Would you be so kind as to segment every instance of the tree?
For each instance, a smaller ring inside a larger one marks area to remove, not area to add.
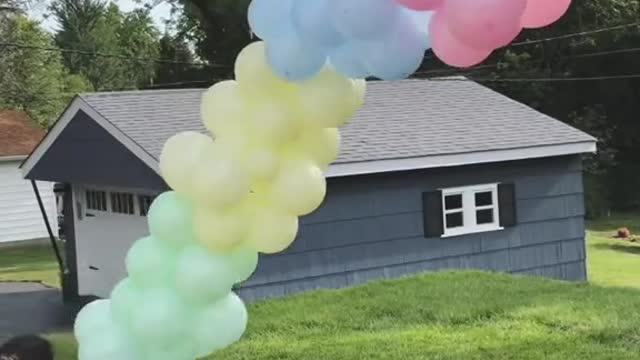
[[[60,54],[56,52],[44,51],[36,48],[14,47],[0,47],[0,107],[24,111],[33,119],[44,127],[49,126],[56,118],[73,96],[80,92],[90,90],[90,86],[86,80],[78,76],[71,76],[63,66]],[[8,20],[4,29],[0,33],[0,38],[4,41],[23,44],[35,47],[49,47],[53,46],[51,37],[37,23],[20,15]]]
[[[162,62],[157,64],[155,79],[157,87],[167,88],[168,87],[192,87],[199,82],[205,81],[209,78],[209,74],[207,74],[208,68],[200,65],[193,65],[197,62],[194,54],[185,40],[178,36],[172,35],[166,32],[159,42],[159,58],[175,61],[174,63]]]
[[[155,65],[153,61],[136,59],[154,59],[158,53],[158,33],[147,10],[140,9],[129,13],[122,13],[115,3],[107,4],[101,0],[55,0],[50,9],[60,28],[55,37],[56,43],[59,47],[79,51],[65,53],[64,58],[66,66],[75,74],[79,74],[87,78],[96,90],[107,90],[136,88],[147,85],[153,81]]]

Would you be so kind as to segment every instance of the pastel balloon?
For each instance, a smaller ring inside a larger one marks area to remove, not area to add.
[[[274,178],[278,171],[280,159],[275,151],[272,147],[264,146],[252,146],[245,150],[241,159],[244,167],[253,181],[268,181]]]
[[[433,18],[430,26],[433,46],[433,51],[440,60],[449,65],[462,68],[470,67],[482,62],[491,54],[492,50],[482,50],[470,47],[461,42],[451,34],[446,24],[442,14],[438,13]]]
[[[240,52],[235,62],[235,69],[236,81],[239,83],[241,92],[253,98],[258,98],[263,97],[267,94],[276,95],[294,91],[294,85],[283,80],[275,74],[269,65],[266,58],[265,43],[261,41],[249,44]]]
[[[331,0],[331,6],[333,11],[332,16],[335,25],[339,32],[348,38],[359,40],[374,40],[380,38],[394,27],[398,19],[400,8],[393,0]]]
[[[418,30],[407,14],[402,12],[402,21],[398,22],[392,33],[381,42],[373,43],[365,48],[363,55],[366,66],[369,73],[378,78],[384,80],[400,80],[406,78],[418,69],[423,62],[425,50],[430,46],[425,33]]]
[[[263,145],[272,146],[277,146],[294,139],[299,133],[301,124],[300,120],[292,110],[290,103],[285,100],[278,98],[271,99],[269,98],[264,98],[255,101],[255,105],[252,108],[249,122],[251,126],[251,131],[254,133],[255,139],[251,139],[259,142]]]
[[[277,38],[267,42],[266,51],[267,61],[275,73],[283,79],[290,82],[297,82],[305,80],[315,75],[324,65],[326,61],[326,54],[322,49],[299,38],[295,32],[291,31],[281,35]]]
[[[244,172],[236,158],[227,150],[211,144],[203,153],[196,168],[191,171],[191,187],[185,191],[193,201],[202,206],[221,209],[231,206],[239,202],[247,196],[249,192],[249,180],[247,174]]]
[[[145,300],[141,296],[142,291],[135,285],[131,279],[125,278],[118,283],[111,292],[110,301],[111,299],[111,311],[114,321],[122,326],[130,326],[131,312],[140,302]]]
[[[292,19],[295,30],[301,39],[311,42],[312,45],[325,48],[332,48],[337,46],[344,42],[344,38],[337,30],[334,25],[331,15],[331,8],[332,4],[331,0],[295,0],[292,7]]]
[[[111,302],[108,300],[96,300],[84,306],[77,315],[75,319],[73,332],[76,338],[81,341],[91,337],[97,336],[105,329],[112,325],[111,306]]]
[[[272,188],[272,197],[275,205],[287,213],[301,216],[309,214],[317,209],[323,201],[326,194],[326,182],[322,171],[317,165],[310,161],[300,160],[294,160],[284,165],[279,175],[274,182]]]
[[[435,10],[442,6],[445,0],[395,0],[400,4],[404,6],[413,10],[424,11]]]
[[[198,246],[193,246],[184,250],[179,256],[176,271],[176,280],[175,285],[181,297],[193,304],[205,304],[217,301],[229,293],[236,279],[236,275],[230,258],[221,254],[215,254],[207,251],[203,248]]]
[[[520,19],[527,5],[527,0],[446,0],[441,11],[445,15],[447,24],[452,34],[461,42],[467,46],[476,48],[480,50],[496,49],[507,45],[518,35],[522,28]]]
[[[338,129],[334,128],[323,128],[319,129],[315,128],[307,128],[299,139],[294,149],[303,152],[310,157],[312,161],[322,169],[325,171],[329,164],[333,162],[339,155],[341,138]]]
[[[114,359],[123,360],[140,360],[141,356],[132,340],[128,335],[124,329],[117,326],[115,324],[111,324],[88,338],[81,339],[78,351],[78,360],[110,360]]]
[[[370,75],[364,63],[363,58],[364,45],[354,41],[346,43],[335,48],[329,55],[329,61],[333,68],[339,73],[352,78],[365,78]]]
[[[157,239],[173,247],[180,248],[190,243],[194,239],[193,226],[193,217],[194,217],[192,205],[185,199],[177,193],[173,191],[169,191],[161,194],[154,200],[148,212],[147,217],[150,233]]]
[[[216,83],[203,94],[201,105],[201,114],[204,125],[209,131],[217,137],[221,136],[236,135],[243,129],[243,122],[246,118],[245,109],[247,105],[243,100],[238,83],[235,81],[229,80]]]
[[[245,332],[248,320],[248,316],[245,305],[239,297],[233,293],[229,293],[228,295],[219,301],[210,305],[198,314],[198,319],[194,328],[194,337],[198,345],[197,358],[204,357],[214,352],[227,347],[239,340]]]
[[[141,288],[153,288],[162,287],[171,282],[176,263],[175,254],[167,247],[153,237],[146,237],[135,242],[126,255],[125,262],[127,272],[136,285]]]
[[[175,290],[167,288],[160,288],[143,292],[144,302],[140,304],[132,311],[131,328],[132,334],[141,340],[141,344],[151,345],[175,342],[182,338],[191,336],[189,329],[192,327],[192,315],[178,296]]]
[[[228,254],[230,258],[235,276],[234,283],[240,283],[248,280],[255,271],[257,267],[259,258],[257,251],[253,249],[250,246],[246,245],[235,249]]]
[[[200,245],[212,252],[222,252],[227,251],[236,247],[246,239],[247,232],[246,219],[240,211],[236,209],[218,211],[205,208],[198,208],[196,212],[194,225],[195,229],[196,238]]]
[[[160,168],[163,178],[172,189],[186,194],[190,192],[192,187],[193,171],[198,165],[202,158],[202,154],[213,146],[213,140],[208,136],[195,132],[190,131],[179,133],[171,137],[165,144],[160,156]]]
[[[252,0],[248,9],[248,20],[252,31],[262,39],[273,38],[279,36],[288,30],[287,23],[291,12],[293,0]]]
[[[526,28],[537,28],[544,27],[551,24],[561,18],[568,10],[571,4],[571,0],[528,0],[526,8],[522,17],[522,26]]]
[[[295,239],[298,231],[298,218],[294,215],[282,213],[275,209],[262,206],[253,208],[247,243],[258,251],[263,253],[270,254],[281,252],[290,246]]]
[[[354,92],[353,84],[351,80],[337,73],[332,69],[325,67],[318,75],[311,79],[298,85],[299,96],[302,113],[306,121],[317,127],[337,127],[347,122],[352,116],[356,110],[352,101]]]

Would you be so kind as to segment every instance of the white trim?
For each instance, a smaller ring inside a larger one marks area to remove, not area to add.
[[[26,178],[29,173],[51,146],[80,110],[84,112],[118,141],[153,170],[160,175],[158,160],[155,159],[141,147],[85,102],[80,96],[75,98],[43,140],[22,165],[22,175]]]
[[[0,162],[21,161],[24,160],[28,157],[25,155],[13,155],[11,156],[0,156]]]
[[[502,230],[499,221],[498,183],[475,185],[470,186],[442,189],[442,208],[444,229],[443,238],[483,232]],[[462,213],[463,217],[463,226],[452,228],[447,228],[447,222],[446,215],[452,213]],[[484,206],[476,206],[475,194],[481,192],[491,192],[492,196],[492,204]],[[477,224],[477,210],[493,210],[493,222],[485,224]],[[448,210],[446,208],[446,196],[462,195],[462,207]]]
[[[595,153],[597,149],[595,140],[576,143],[544,146],[512,149],[465,153],[427,156],[414,158],[371,161],[353,163],[335,164],[331,165],[326,173],[326,177],[338,177],[369,174],[412,170],[456,166],[508,161],[587,153]]]

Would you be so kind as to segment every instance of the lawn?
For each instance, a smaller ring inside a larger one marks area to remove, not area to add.
[[[626,226],[640,235],[640,216],[617,216],[589,224],[588,256],[591,284],[568,283],[537,278],[470,272],[451,272],[421,275],[399,280],[377,282],[353,289],[314,292],[279,300],[267,301],[250,306],[250,324],[246,335],[241,342],[214,356],[209,360],[270,359],[346,359],[562,359],[640,359],[640,245],[611,238],[618,226]],[[57,360],[75,360],[75,344],[71,336],[64,334],[51,335],[56,346]]]
[[[55,257],[50,245],[33,245],[22,247],[6,247],[0,248],[0,281],[25,281],[40,282],[48,286],[55,287],[60,287],[60,280],[58,274],[58,268]]]

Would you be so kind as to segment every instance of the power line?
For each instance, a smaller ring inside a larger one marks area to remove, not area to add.
[[[431,81],[461,81],[484,82],[565,82],[588,81],[604,81],[609,80],[632,79],[640,79],[640,74],[627,74],[623,75],[608,75],[602,76],[580,77],[559,77],[553,78],[549,77],[545,78],[477,78],[473,77],[465,78],[426,78]]]
[[[0,46],[23,49],[27,49],[51,52],[70,53],[81,55],[90,56],[109,58],[113,58],[123,60],[127,60],[143,62],[165,63],[170,64],[180,64],[196,66],[201,66],[215,68],[228,68],[231,66],[218,64],[211,64],[203,62],[189,62],[165,59],[160,59],[140,57],[135,57],[123,55],[99,52],[95,52],[73,49],[68,49],[52,47],[47,47],[11,42],[4,42],[0,41]]]

